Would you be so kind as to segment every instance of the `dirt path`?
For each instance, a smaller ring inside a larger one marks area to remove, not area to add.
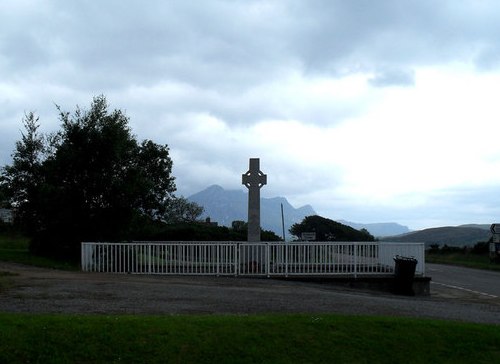
[[[299,313],[337,313],[426,317],[500,324],[500,299],[433,285],[431,297],[401,297],[379,292],[353,290],[332,284],[309,283],[268,279],[257,279],[228,277],[156,276],[122,275],[59,271],[0,262],[0,272],[12,272],[14,276],[5,277],[9,286],[0,293],[0,312],[119,314],[206,314]]]

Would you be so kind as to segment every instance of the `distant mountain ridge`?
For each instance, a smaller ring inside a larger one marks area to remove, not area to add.
[[[491,234],[489,230],[483,227],[487,225],[463,225],[454,227],[452,226],[433,228],[412,232],[397,236],[388,237],[383,239],[384,241],[405,242],[424,242],[427,246],[434,244],[453,246],[472,246],[479,242],[484,242],[490,240]]]
[[[221,225],[226,226],[230,226],[233,221],[238,220],[247,221],[248,197],[247,193],[242,190],[227,190],[217,185],[213,185],[188,197],[188,200],[195,202],[204,207],[203,218],[210,217],[212,221],[217,222]],[[306,216],[317,215],[312,206],[306,205],[295,209],[284,197],[275,197],[273,198],[261,198],[261,224],[263,229],[275,232],[278,236],[282,236],[281,208],[281,204],[283,204],[286,238],[290,239],[289,229],[293,224],[301,222]],[[409,227],[394,223],[371,223],[367,224],[350,222],[343,220],[338,220],[339,223],[346,225],[358,230],[365,228],[375,237],[389,236],[398,235],[410,232]]]
[[[410,229],[406,226],[391,222],[387,223],[369,223],[365,224],[361,223],[356,223],[343,220],[338,220],[338,222],[351,227],[358,230],[365,229],[369,231],[373,236],[378,237],[382,237],[398,235],[409,233]]]
[[[336,221],[358,230],[365,228],[374,236],[379,238],[383,241],[404,242],[423,242],[428,246],[432,244],[455,246],[474,245],[478,242],[488,241],[491,236],[488,224],[471,224],[433,228],[416,231],[412,231],[406,226],[395,223],[356,223],[343,220]],[[204,207],[203,218],[210,217],[212,221],[224,226],[231,226],[232,222],[236,220],[247,221],[248,196],[245,190],[227,190],[217,185],[212,185],[204,190],[192,195],[188,199]],[[263,229],[275,232],[278,236],[282,236],[281,209],[283,203],[286,239],[290,239],[289,229],[293,224],[301,222],[306,216],[317,215],[312,206],[306,205],[296,209],[283,197],[276,197],[272,198],[261,198],[261,224]]]
[[[187,199],[204,207],[203,218],[210,217],[211,220],[225,226],[231,226],[232,221],[238,220],[247,221],[248,207],[248,197],[247,193],[241,190],[226,190],[220,186],[216,185],[212,185],[204,190],[192,195]],[[274,231],[278,236],[282,236],[281,203],[283,205],[286,238],[290,239],[289,229],[293,224],[301,222],[304,217],[317,214],[310,205],[306,205],[299,208],[295,208],[283,197],[275,197],[273,198],[261,198],[261,223],[262,229]]]

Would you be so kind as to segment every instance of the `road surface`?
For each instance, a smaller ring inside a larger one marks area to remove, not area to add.
[[[495,298],[500,298],[500,272],[466,268],[448,265],[432,264],[426,264],[426,275],[432,277],[431,290],[435,289],[439,289],[439,286],[453,289],[481,296]]]
[[[203,314],[320,313],[332,313],[356,315],[378,315],[416,317],[500,324],[500,298],[496,297],[498,287],[491,290],[489,288],[498,275],[483,271],[471,273],[469,269],[428,265],[429,276],[434,274],[435,283],[431,285],[431,296],[403,297],[384,292],[351,289],[332,283],[318,283],[235,277],[126,275],[62,271],[29,267],[0,261],[0,272],[10,272],[11,275],[2,277],[9,282],[0,291],[0,312],[96,314]]]

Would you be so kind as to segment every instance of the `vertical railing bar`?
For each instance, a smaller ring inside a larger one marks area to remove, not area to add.
[[[241,256],[241,245],[240,243],[236,243],[235,248],[235,257],[234,261],[236,266],[235,272],[236,270],[236,276],[238,276],[242,273],[240,272],[241,266],[241,261],[242,263]]]
[[[220,246],[218,243],[216,246],[216,251],[217,257],[216,255],[217,267],[217,276],[219,276],[220,272],[220,254],[219,249],[220,251]]]
[[[152,252],[151,249],[152,247],[150,242],[148,245],[148,273],[151,274],[152,272],[151,266],[152,262],[152,255],[151,257]]]
[[[358,268],[357,263],[358,265],[358,256],[357,258],[358,251],[357,246],[358,245],[354,244],[354,278],[357,278],[357,272]]]
[[[266,272],[268,278],[270,275],[270,247],[269,243],[266,243],[265,247],[266,255]]]
[[[96,244],[96,271],[99,272],[100,272],[100,245],[98,244]]]
[[[285,276],[288,277],[289,269],[289,244],[287,243],[285,243]]]

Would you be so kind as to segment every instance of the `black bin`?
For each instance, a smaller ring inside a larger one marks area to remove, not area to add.
[[[405,257],[397,255],[394,257],[395,265],[395,277],[394,292],[397,294],[414,296],[413,283],[414,279],[416,266],[418,262],[415,258],[411,257]]]

